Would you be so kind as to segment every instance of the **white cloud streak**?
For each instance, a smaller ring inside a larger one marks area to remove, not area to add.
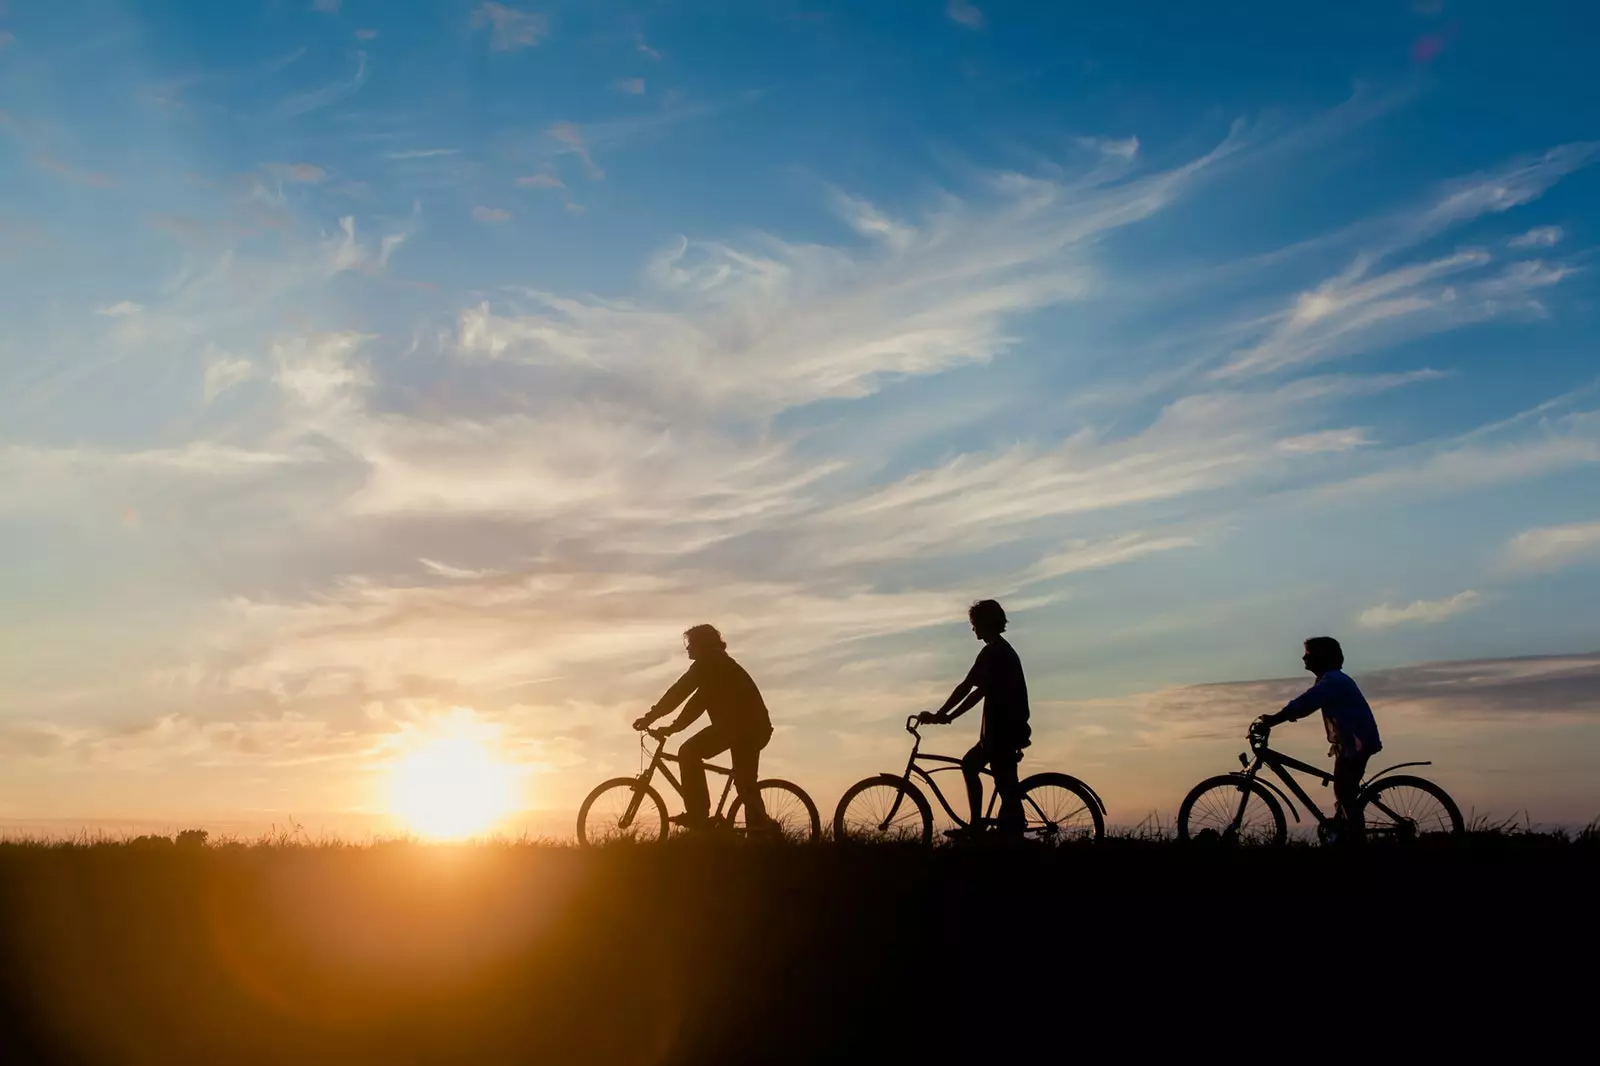
[[[496,51],[513,51],[535,46],[548,34],[548,19],[542,14],[525,11],[495,2],[486,2],[476,9],[472,17],[473,28],[490,28],[490,48]]]
[[[1298,296],[1289,308],[1268,320],[1269,331],[1259,343],[1235,352],[1215,374],[1225,378],[1277,372],[1287,368],[1381,348],[1427,334],[1447,331],[1510,314],[1544,312],[1536,293],[1568,277],[1572,269],[1564,264],[1512,263],[1491,274],[1494,256],[1484,248],[1467,248],[1445,255],[1380,270],[1380,265],[1398,253],[1464,223],[1530,203],[1566,175],[1594,161],[1600,141],[1561,146],[1532,161],[1524,161],[1448,184],[1429,206],[1394,222],[1390,239],[1356,258],[1343,273]]]
[[[1516,535],[1506,547],[1506,561],[1513,570],[1528,572],[1549,572],[1600,559],[1600,520],[1529,529]]]
[[[987,362],[1013,344],[1004,324],[1010,315],[1088,296],[1095,280],[1083,251],[1099,236],[1149,217],[1180,195],[1187,181],[1230,148],[1226,146],[1180,168],[1108,187],[1071,185],[1008,174],[994,180],[994,202],[979,210],[952,202],[917,225],[894,222],[862,201],[844,197],[845,216],[860,233],[878,239],[873,248],[857,251],[765,239],[752,249],[682,240],[656,257],[646,270],[657,291],[651,303],[581,299],[531,291],[509,314],[485,304],[461,314],[457,347],[462,355],[551,367],[574,367],[649,385],[664,395],[773,411],[826,398],[867,396],[893,377],[931,374],[963,364]]]
[[[208,404],[221,394],[252,379],[255,375],[255,364],[247,358],[225,355],[216,355],[207,360],[203,382],[204,401]]]
[[[1562,241],[1564,234],[1562,227],[1551,225],[1533,228],[1507,242],[1509,246],[1516,249],[1545,248],[1552,247]]]
[[[972,30],[980,30],[986,27],[986,20],[983,12],[968,0],[948,0],[946,7],[946,13],[949,19],[959,25]]]
[[[347,98],[359,91],[365,82],[367,74],[367,57],[365,52],[357,52],[356,72],[346,81],[333,83],[324,87],[287,98],[274,110],[274,116],[281,120],[291,119],[329,106]]]
[[[1460,615],[1482,604],[1484,597],[1474,590],[1466,590],[1438,600],[1417,600],[1398,608],[1385,603],[1363,610],[1357,618],[1358,624],[1367,629],[1384,629],[1407,624],[1435,624]]]

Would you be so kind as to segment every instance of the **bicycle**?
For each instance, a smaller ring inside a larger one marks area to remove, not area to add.
[[[918,716],[910,716],[905,727],[915,740],[905,770],[901,775],[883,774],[862,780],[850,788],[841,799],[834,816],[833,831],[835,840],[864,841],[915,840],[926,846],[932,841],[933,815],[927,799],[914,779],[925,781],[948,816],[962,829],[971,828],[945,798],[932,774],[960,769],[959,758],[921,753]],[[1019,782],[1026,821],[1023,838],[1051,844],[1103,839],[1105,804],[1085,782],[1065,774],[1042,771]],[[983,827],[994,825],[998,794],[992,792],[983,820]],[[920,763],[939,763],[930,771]],[[987,767],[982,774],[993,777]]]
[[[651,842],[666,839],[670,833],[666,805],[651,781],[660,773],[682,800],[682,786],[666,764],[680,761],[677,755],[665,752],[666,736],[656,730],[641,732],[641,771],[637,776],[612,778],[598,785],[585,799],[578,814],[577,831],[579,843],[586,845],[625,839]],[[816,841],[821,835],[820,817],[813,800],[797,785],[777,778],[757,782],[769,821],[766,831],[792,841]],[[723,775],[725,780],[708,828],[724,828],[748,835],[758,831],[742,823],[743,798],[736,795],[726,817],[722,815],[733,787],[732,769],[705,763],[706,771]],[[659,741],[645,766],[646,735]]]
[[[1318,778],[1326,788],[1333,780],[1332,773],[1269,748],[1270,728],[1257,721],[1251,724],[1247,737],[1254,759],[1241,752],[1239,759],[1243,770],[1209,778],[1196,785],[1184,799],[1178,818],[1179,840],[1212,840],[1241,845],[1283,845],[1287,840],[1287,826],[1280,799],[1300,822],[1299,811],[1283,789],[1258,775],[1263,766],[1270,768],[1316,819],[1319,842],[1329,842],[1341,824],[1338,816],[1326,817],[1288,770],[1292,770]],[[1465,828],[1456,803],[1441,787],[1419,776],[1393,773],[1407,767],[1432,765],[1428,760],[1395,764],[1362,781],[1353,817],[1360,817],[1369,838],[1412,842],[1421,836],[1461,834]]]

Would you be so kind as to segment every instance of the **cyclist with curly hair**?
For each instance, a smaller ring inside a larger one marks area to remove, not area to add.
[[[686,812],[671,820],[688,828],[703,828],[709,821],[710,802],[704,761],[726,751],[731,754],[733,780],[746,810],[747,825],[755,827],[768,821],[758,786],[760,753],[773,736],[770,715],[757,686],[747,671],[727,653],[725,642],[716,627],[703,623],[684,632],[685,650],[692,664],[645,715],[633,722],[634,729],[649,730],[652,723],[684,704],[684,709],[672,723],[650,733],[660,737],[683,730],[707,713],[711,724],[682,743],[678,754]]]

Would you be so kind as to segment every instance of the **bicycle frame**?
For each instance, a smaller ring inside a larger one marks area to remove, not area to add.
[[[666,737],[657,737],[658,743],[647,767],[637,775],[633,796],[620,824],[624,829],[631,825],[646,790],[657,773],[665,778],[682,802],[683,792],[681,783],[666,764],[680,762],[678,755],[665,753]],[[712,818],[721,818],[733,785],[733,773],[731,769],[703,762],[704,770],[724,776],[724,783],[713,813]]]
[[[1307,808],[1319,825],[1327,825],[1332,820],[1320,810],[1303,787],[1288,771],[1294,770],[1318,779],[1325,787],[1333,781],[1333,773],[1269,748],[1264,739],[1258,745],[1252,738],[1251,747],[1256,757],[1253,762],[1241,753],[1240,760],[1246,767],[1243,772],[1234,772],[1234,776],[1257,781],[1273,791],[1288,807],[1296,822],[1301,820],[1293,802],[1280,786],[1259,776],[1260,769],[1264,766],[1270,769]],[[1411,761],[1392,765],[1362,781],[1357,794],[1363,793],[1382,777],[1404,767],[1431,765],[1431,761]],[[1248,792],[1241,791],[1241,802],[1234,821],[1236,826],[1248,801]],[[1387,810],[1380,802],[1379,807],[1393,818],[1394,812]]]
[[[907,718],[906,729],[915,739],[904,771],[899,778],[908,785],[915,788],[914,781],[919,779],[927,785],[944,811],[956,825],[964,828],[970,825],[948,802],[933,775],[937,773],[961,769],[961,760],[955,757],[920,753],[921,737],[916,716]],[[992,820],[1000,797],[996,789],[991,791],[983,816],[985,820]],[[891,806],[884,825],[893,820],[906,794],[903,788]],[[1085,784],[1079,783],[1097,805],[1103,815],[1106,807],[1097,794]],[[928,770],[918,765],[919,761],[943,764]],[[992,771],[987,766],[980,768],[980,776],[993,777]]]

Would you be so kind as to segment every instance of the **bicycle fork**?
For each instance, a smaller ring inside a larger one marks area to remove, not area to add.
[[[1251,788],[1255,775],[1255,768],[1251,768],[1250,772],[1240,779],[1239,791],[1240,799],[1235,814],[1229,824],[1226,835],[1231,838],[1236,837],[1240,829],[1246,808],[1251,797]]]
[[[895,799],[884,820],[879,824],[878,829],[879,833],[887,832],[889,826],[893,822],[899,807],[906,797],[907,782],[903,781]]]
[[[647,780],[641,776],[636,782],[630,802],[618,824],[619,828],[625,830],[630,828],[642,802],[647,785]]]

